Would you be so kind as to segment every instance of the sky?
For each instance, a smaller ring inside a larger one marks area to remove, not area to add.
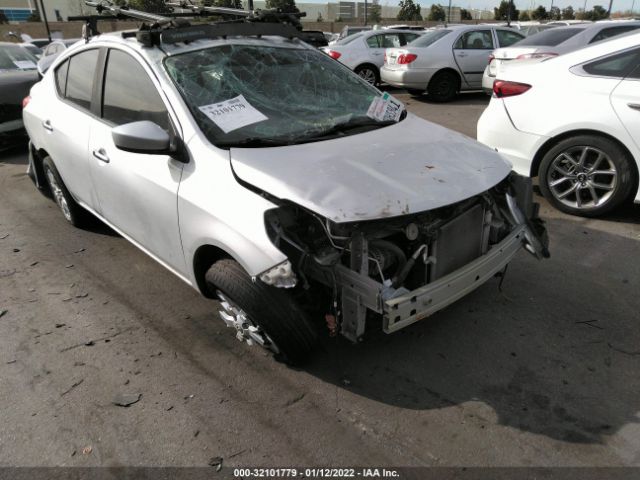
[[[499,4],[499,0],[452,0],[452,5],[464,8],[491,9]],[[551,7],[551,0],[514,0],[516,7],[520,10],[525,10],[534,8],[540,5],[546,6],[547,10]],[[562,8],[571,5],[576,11],[583,8],[584,4],[584,0],[553,0],[553,5]],[[634,0],[613,0],[613,6],[612,11],[623,11],[631,9]],[[595,5],[600,5],[607,9],[609,0],[587,0],[587,10],[590,10]],[[448,0],[432,1],[434,0],[416,0],[424,9],[429,7],[433,3],[438,3],[448,5]],[[395,5],[399,3],[399,0],[380,0],[381,4]],[[635,0],[634,12],[640,14],[640,0]],[[312,3],[324,3],[324,0],[306,0]],[[297,3],[305,3],[305,0],[300,0],[296,0]]]

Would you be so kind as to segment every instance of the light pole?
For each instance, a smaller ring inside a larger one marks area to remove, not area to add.
[[[586,18],[586,10],[587,0],[585,0],[584,3],[583,9],[582,20],[585,20]]]
[[[50,43],[52,40],[48,22],[45,9],[44,7],[43,0],[40,0],[40,8],[42,16],[42,20],[44,21],[46,30],[47,32],[47,36]]]
[[[610,19],[611,12],[612,8],[613,0],[610,0],[609,3],[609,5],[607,13],[607,18]]]
[[[448,14],[445,22],[445,26],[450,22],[451,16],[451,9],[452,7],[451,0],[449,0],[448,7]]]

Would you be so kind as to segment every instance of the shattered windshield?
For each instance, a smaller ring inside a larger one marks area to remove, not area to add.
[[[330,57],[317,50],[287,47],[228,44],[172,56],[165,60],[165,67],[184,98],[199,126],[210,142],[221,147],[285,145],[325,139],[381,127],[400,120],[403,108],[401,104],[387,94],[383,95]]]

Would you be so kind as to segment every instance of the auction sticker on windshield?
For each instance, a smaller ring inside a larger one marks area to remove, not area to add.
[[[30,60],[16,61],[13,61],[17,68],[22,69],[33,69],[37,68],[36,64],[32,61]]]
[[[368,109],[367,114],[369,117],[379,121],[398,121],[402,113],[404,106],[401,102],[385,92],[382,96],[375,97]]]
[[[245,99],[243,95],[240,95],[235,98],[218,103],[198,107],[202,112],[222,130],[227,133],[245,126],[263,121],[269,118],[255,108]]]

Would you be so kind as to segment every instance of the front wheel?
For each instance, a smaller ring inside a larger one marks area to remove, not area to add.
[[[275,357],[291,364],[300,364],[308,360],[316,345],[317,337],[306,314],[297,304],[291,296],[291,292],[267,285],[258,280],[254,282],[242,267],[235,260],[225,259],[217,262],[206,272],[206,282],[211,292],[215,292],[221,306],[219,314],[227,326],[235,329],[237,338],[251,345],[258,345],[273,353]]]
[[[370,65],[363,65],[355,68],[355,73],[357,74],[364,80],[368,83],[374,86],[380,83],[379,73],[377,69]]]
[[[595,217],[610,211],[628,198],[635,183],[635,174],[629,155],[616,142],[603,137],[579,135],[561,141],[547,152],[540,165],[539,176],[540,189],[549,202],[558,209],[569,214],[588,217]]]

